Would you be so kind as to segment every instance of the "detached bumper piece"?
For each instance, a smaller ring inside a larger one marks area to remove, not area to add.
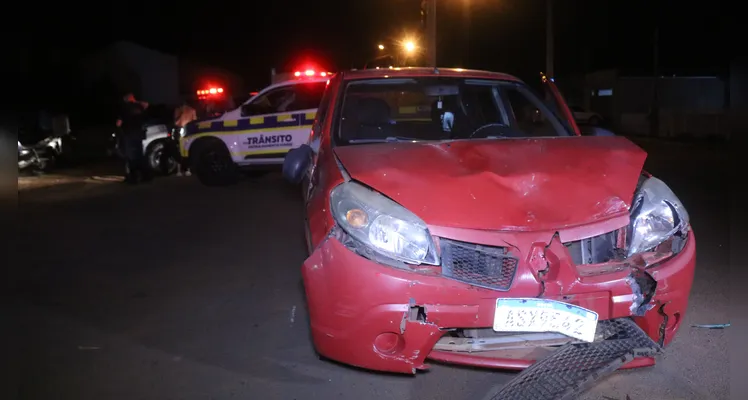
[[[600,321],[596,330],[601,340],[591,343],[573,343],[564,345],[547,357],[538,361],[520,373],[497,393],[489,398],[493,400],[562,400],[575,399],[595,381],[608,375],[635,358],[642,357],[652,357],[661,351],[661,347],[648,336],[629,317],[611,320]]]

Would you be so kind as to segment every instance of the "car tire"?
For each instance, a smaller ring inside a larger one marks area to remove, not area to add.
[[[196,143],[195,149],[190,151],[191,170],[197,176],[201,183],[207,186],[228,186],[237,183],[239,176],[236,165],[232,159],[230,153],[226,147],[222,142],[215,140],[211,140],[200,143]]]
[[[152,171],[165,175],[170,175],[177,171],[177,162],[173,157],[169,157],[167,153],[168,150],[164,141],[157,141],[148,146],[145,154],[148,164]]]
[[[600,124],[600,120],[598,117],[594,116],[591,116],[588,121],[588,125],[593,126],[597,126]]]

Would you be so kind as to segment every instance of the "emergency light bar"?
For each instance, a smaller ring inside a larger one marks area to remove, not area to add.
[[[205,95],[212,94],[223,93],[223,88],[209,88],[211,89],[199,90],[198,89],[197,94],[200,95]]]
[[[206,99],[209,97],[207,96],[222,94],[224,91],[224,89],[219,87],[220,88],[212,88],[200,90],[197,90],[198,99]]]
[[[313,77],[318,76],[325,77],[333,74],[330,72],[321,72],[317,73],[317,72],[311,69],[308,69],[304,71],[295,71],[294,76],[298,78],[303,76],[308,77]]]

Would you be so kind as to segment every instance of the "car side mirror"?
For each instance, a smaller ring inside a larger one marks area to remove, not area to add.
[[[308,145],[304,144],[299,147],[292,149],[286,154],[283,165],[282,172],[283,177],[292,184],[298,184],[302,181],[307,170],[311,163],[314,150]]]

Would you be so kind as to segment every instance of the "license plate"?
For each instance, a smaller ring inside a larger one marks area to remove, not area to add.
[[[559,333],[586,342],[594,342],[598,318],[598,314],[578,306],[553,300],[528,298],[513,298],[511,299],[497,299],[493,329],[499,332],[550,332]]]

